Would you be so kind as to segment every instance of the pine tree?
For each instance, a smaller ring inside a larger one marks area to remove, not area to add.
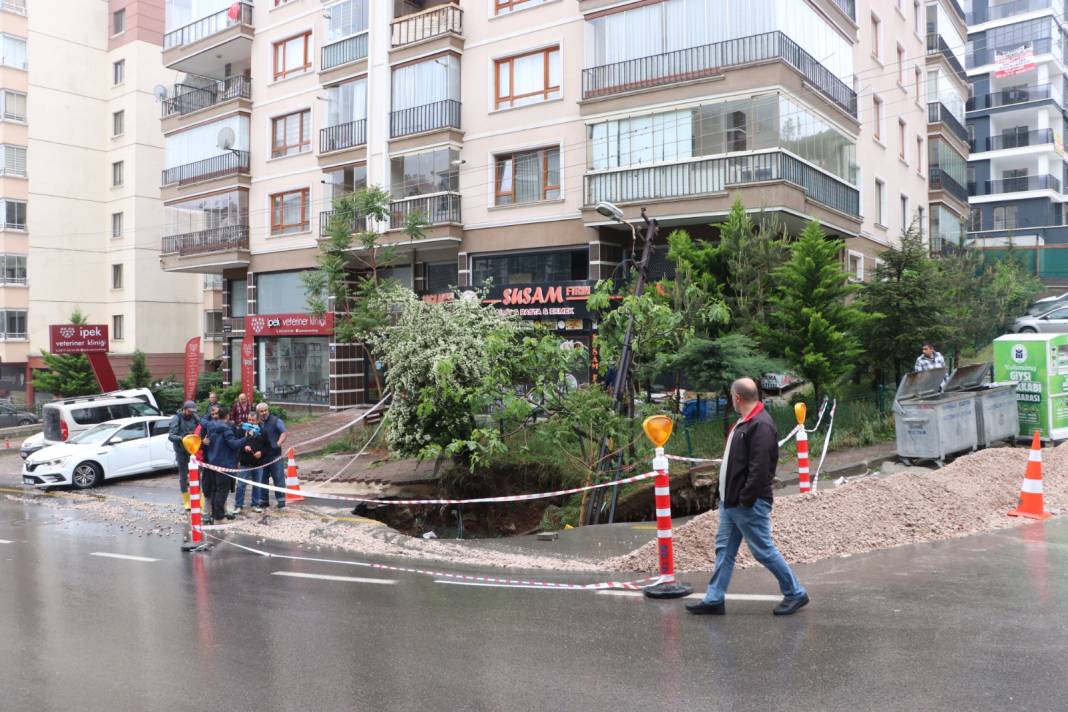
[[[810,221],[791,250],[790,259],[774,272],[776,288],[769,301],[766,326],[760,329],[764,345],[771,353],[782,356],[797,369],[798,373],[812,383],[818,399],[823,390],[850,371],[861,353],[859,334],[867,318],[849,299],[856,289],[848,280],[839,257],[843,244],[841,240],[828,240],[817,222]]]
[[[126,377],[120,382],[123,388],[143,388],[149,386],[152,378],[146,362],[146,355],[141,350],[135,350],[132,357],[128,373]]]
[[[87,357],[83,354],[52,354],[42,351],[42,356],[48,370],[36,370],[33,377],[33,385],[36,390],[49,393],[59,397],[69,397],[99,393],[98,384]]]

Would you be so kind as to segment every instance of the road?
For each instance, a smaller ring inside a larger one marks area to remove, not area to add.
[[[80,513],[24,503],[7,488],[0,493],[0,710],[681,710],[1061,710],[1068,685],[1063,674],[1063,653],[1068,636],[1068,522],[1056,521],[942,543],[905,548],[797,567],[814,603],[791,619],[771,617],[772,600],[729,600],[727,617],[692,617],[676,602],[655,602],[636,596],[454,585],[433,577],[331,563],[265,558],[222,543],[205,554],[181,554],[178,540],[133,536],[84,519]],[[731,592],[773,598],[773,579],[763,570],[739,571]],[[279,553],[355,560],[359,557],[242,540],[245,544]],[[571,574],[553,580],[593,580]]]

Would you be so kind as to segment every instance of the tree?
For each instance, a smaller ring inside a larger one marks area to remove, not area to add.
[[[135,350],[132,356],[127,376],[119,383],[124,388],[142,388],[149,387],[152,381],[152,378],[146,363],[146,355],[141,350]]]
[[[858,336],[866,320],[865,316],[850,299],[856,290],[848,281],[839,256],[844,243],[839,239],[828,240],[815,220],[808,223],[797,242],[792,245],[790,259],[774,272],[776,288],[770,299],[766,326],[760,329],[764,345],[771,353],[781,355],[797,369],[800,375],[812,382],[817,400],[826,388],[850,371],[862,352]]]
[[[99,393],[99,388],[94,373],[85,354],[52,354],[42,350],[42,356],[47,369],[36,370],[32,380],[35,389],[61,397],[70,397]]]
[[[732,332],[715,338],[699,337],[687,341],[678,354],[676,362],[678,368],[686,373],[690,387],[700,391],[723,390],[736,379],[745,376],[757,379],[763,374],[782,370],[785,366],[780,360],[772,358],[761,352],[753,339],[742,332]]]
[[[769,298],[773,290],[773,273],[786,261],[789,251],[783,228],[778,221],[762,215],[757,223],[750,218],[740,200],[733,202],[727,221],[720,227],[720,240],[717,248],[727,269],[727,303],[731,310],[734,325],[745,333],[754,334],[758,325],[764,322]]]

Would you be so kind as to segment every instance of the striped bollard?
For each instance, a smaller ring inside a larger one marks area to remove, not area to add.
[[[810,469],[807,431],[804,426],[807,413],[807,406],[802,401],[794,405],[795,416],[798,425],[797,429],[796,444],[798,462],[799,484],[799,490],[801,494],[810,493],[811,489]]]
[[[643,424],[646,434],[656,447],[653,468],[656,473],[654,484],[657,530],[658,567],[660,576],[664,579],[661,583],[644,589],[645,595],[651,598],[662,599],[669,599],[687,596],[692,592],[692,587],[677,581],[674,574],[672,521],[671,512],[670,481],[668,473],[669,465],[663,446],[670,436],[673,423],[669,417],[661,415],[648,417]]]
[[[200,482],[199,475],[199,465],[196,455],[192,455],[189,462],[188,473],[188,489],[190,500],[191,540],[182,545],[182,551],[195,551],[204,547],[204,536],[202,527]]]

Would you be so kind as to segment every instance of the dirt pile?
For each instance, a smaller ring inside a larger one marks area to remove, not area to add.
[[[774,540],[788,561],[801,563],[910,544],[951,538],[1017,525],[1028,520],[1007,517],[1005,513],[1017,504],[1028,456],[1027,447],[986,449],[960,458],[940,470],[919,472],[912,470],[884,477],[868,477],[836,488],[823,481],[818,495],[778,498],[772,516]],[[714,540],[720,512],[712,511],[697,517],[674,531],[675,566],[678,571],[694,570],[709,571],[714,565]],[[1043,452],[1046,508],[1057,513],[1068,506],[1068,443]],[[654,571],[658,561],[653,541],[630,553],[603,561],[604,568],[628,571]],[[739,567],[756,564],[744,545],[738,559]]]

